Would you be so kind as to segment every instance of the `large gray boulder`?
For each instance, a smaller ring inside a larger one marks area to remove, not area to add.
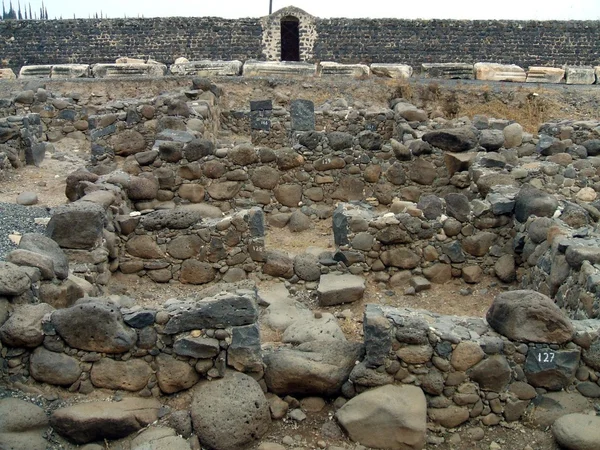
[[[46,314],[51,312],[55,309],[47,304],[42,303],[34,305],[24,305],[16,307],[9,319],[0,327],[0,339],[5,345],[13,347],[24,347],[31,348],[39,346],[43,342],[44,336],[42,329],[42,320]]]
[[[513,340],[527,342],[558,344],[569,342],[573,336],[574,330],[570,321],[561,309],[547,296],[532,290],[520,290],[501,293],[495,299],[487,313],[486,318],[491,327],[499,333]]]
[[[69,272],[69,263],[66,255],[57,242],[42,234],[36,233],[29,233],[23,235],[19,243],[19,249],[26,250],[48,257],[53,261],[56,277],[60,279],[67,279]]]
[[[236,372],[227,372],[224,378],[211,381],[204,381],[194,388],[191,412],[193,427],[202,445],[215,450],[234,450],[243,449],[260,438],[268,431],[271,420],[269,405],[259,384],[250,376]]]
[[[444,129],[431,131],[424,134],[422,140],[444,151],[457,152],[467,151],[475,147],[478,143],[478,138],[474,131],[469,127],[464,127],[462,128]]]
[[[420,388],[407,385],[403,386],[387,385],[364,392],[351,399],[337,411],[336,418],[342,427],[348,434],[352,440],[368,447],[398,450],[423,449],[426,443],[427,407],[425,396]]]
[[[123,353],[131,349],[135,344],[137,336],[135,330],[127,326],[124,322],[119,308],[107,301],[97,298],[81,299],[77,304],[72,307],[55,311],[51,317],[51,321],[57,332],[70,347],[82,350],[107,353]]]
[[[252,324],[258,319],[258,310],[255,300],[252,295],[246,294],[241,295],[228,293],[223,293],[215,296],[203,299],[201,301],[193,300],[175,303],[168,308],[171,316],[163,331],[168,334],[176,334],[189,330],[209,328],[224,328],[230,326],[240,326]]]
[[[38,347],[31,356],[30,361],[30,372],[32,377],[37,381],[54,385],[69,386],[79,379],[82,372],[78,360],[63,353],[58,353],[46,350],[44,347]]]
[[[77,202],[61,206],[55,209],[46,229],[46,235],[58,243],[60,247],[74,249],[86,249],[95,247],[102,237],[102,232],[106,216],[104,208],[97,204],[89,202]]]
[[[530,216],[545,217],[552,217],[554,214],[558,206],[558,200],[553,196],[530,185],[524,185],[515,198],[515,216],[518,221],[522,223],[526,222]]]
[[[150,427],[137,435],[131,442],[131,450],[190,450],[190,446],[186,440],[181,436],[177,436],[177,431],[171,428],[157,427]]]
[[[52,414],[49,422],[57,433],[78,444],[83,444],[95,441],[111,440],[123,438],[143,428],[158,419],[158,411],[161,405],[156,399],[125,398],[119,402],[96,402],[84,403],[57,409]]]
[[[331,313],[320,313],[318,317],[314,317],[309,320],[302,320],[294,321],[284,332],[282,338],[282,342],[298,345],[307,342],[335,339],[346,340],[343,332],[338,324],[337,320]]]
[[[306,342],[294,348],[285,348],[268,352],[264,355],[265,371],[265,381],[270,391],[277,394],[288,394],[333,396],[339,392],[343,384],[348,378],[355,364],[360,358],[363,352],[363,346],[359,343],[336,340]]]
[[[31,285],[31,281],[26,272],[21,268],[15,264],[1,261],[0,264],[0,296],[17,296],[23,294]]]
[[[563,416],[556,420],[552,427],[552,432],[557,442],[564,448],[568,450],[597,450],[600,446],[600,417],[594,415],[575,413]]]
[[[44,438],[44,434],[48,426],[48,419],[44,411],[38,406],[28,402],[15,398],[5,398],[0,401],[0,445],[0,449],[15,450],[45,450],[49,444]]]

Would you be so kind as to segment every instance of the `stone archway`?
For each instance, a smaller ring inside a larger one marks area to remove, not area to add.
[[[260,19],[263,30],[263,55],[266,60],[271,61],[312,61],[313,57],[313,52],[317,37],[315,18],[297,7],[286,7]]]

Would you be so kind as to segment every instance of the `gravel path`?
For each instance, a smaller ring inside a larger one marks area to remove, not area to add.
[[[34,232],[40,233],[44,233],[45,225],[39,225],[35,223],[35,218],[41,218],[50,217],[49,212],[44,208],[26,206],[10,203],[0,203],[0,260],[4,260],[6,254],[15,249],[16,245],[9,239],[9,235],[18,233],[22,234]]]

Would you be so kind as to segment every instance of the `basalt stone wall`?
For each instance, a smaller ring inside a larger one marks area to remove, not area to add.
[[[586,65],[597,64],[600,59],[600,51],[594,43],[600,29],[600,21],[564,21],[490,21],[359,19],[321,19],[316,22],[318,38],[314,49],[315,59],[321,61],[331,60],[346,63],[398,62],[417,66],[422,63],[490,61],[515,64],[525,67],[532,65]]]
[[[531,327],[524,327],[519,331],[493,328],[488,322],[499,328],[494,320],[494,304],[488,313],[487,319],[450,316],[444,316],[426,311],[367,304],[364,323],[366,355],[365,360],[356,365],[350,376],[351,385],[346,386],[350,394],[376,386],[394,383],[419,385],[427,396],[429,420],[444,427],[453,428],[470,419],[478,418],[484,426],[523,420],[524,414],[536,426],[545,427],[549,424],[543,414],[543,403],[556,397],[552,391],[568,390],[592,397],[598,389],[598,373],[597,354],[600,343],[598,336],[599,321],[571,322],[544,296],[533,291],[516,291],[499,295],[495,301],[510,310],[516,297],[523,297],[528,304],[520,313],[529,308],[533,311],[546,302],[547,315],[532,314],[529,318]],[[577,399],[575,394],[569,394],[580,407],[592,409],[583,398]],[[536,327],[547,321],[556,325],[553,332]],[[511,316],[511,320],[518,320],[516,316]]]
[[[599,21],[482,21],[363,19],[315,19],[301,37],[304,43],[301,57],[316,61],[335,61],[347,63],[393,62],[417,65],[430,62],[465,62],[488,61],[528,65],[590,65],[599,63],[600,53],[596,43],[600,28]],[[184,56],[190,60],[209,59],[242,60],[267,58],[280,52],[270,44],[269,34],[274,32],[267,19],[263,24],[259,18],[230,20],[215,18],[154,18],[150,19],[87,19],[48,21],[4,21],[0,24],[1,50],[7,65],[17,70],[24,65],[69,63],[110,63],[120,56],[150,58],[170,65],[177,57]]]
[[[191,60],[210,59],[259,59],[262,54],[262,28],[259,19],[241,19],[231,20],[208,17],[203,18],[91,19],[36,21],[3,21],[0,25],[0,33],[3,37],[2,53],[11,68],[18,69],[23,65],[89,62],[98,63],[114,62],[117,57],[126,56],[140,58],[151,58],[160,62],[173,63],[177,57],[184,56]]]
[[[255,290],[239,288],[228,292],[167,301],[161,308],[142,308],[128,297],[87,297],[71,307],[56,310],[48,304],[16,305],[10,318],[4,322],[0,331],[0,379],[20,382],[29,380],[63,387],[86,395],[98,388],[136,392],[143,397],[170,394],[190,388],[201,379],[223,377],[226,367],[241,371],[262,374],[263,369],[257,320],[258,312]],[[30,326],[25,332],[17,323],[26,316]],[[90,316],[98,319],[90,322]]]

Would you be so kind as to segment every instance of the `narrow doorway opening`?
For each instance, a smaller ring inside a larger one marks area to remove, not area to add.
[[[287,16],[281,19],[281,61],[300,61],[300,43],[299,22],[298,18],[291,16]]]

